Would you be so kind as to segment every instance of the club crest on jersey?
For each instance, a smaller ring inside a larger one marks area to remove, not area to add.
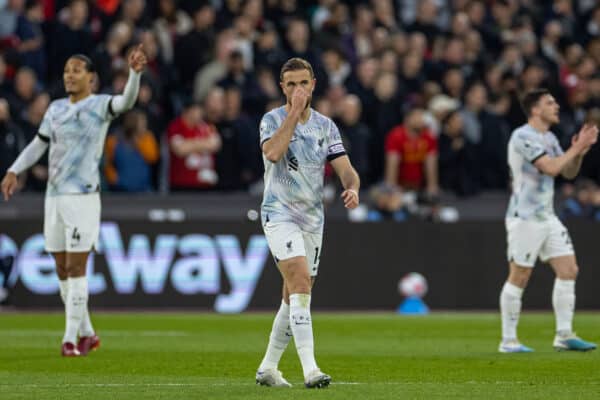
[[[322,138],[318,140],[318,146],[321,147],[322,147],[324,140],[323,138]]]

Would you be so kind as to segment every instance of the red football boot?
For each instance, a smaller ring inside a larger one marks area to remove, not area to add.
[[[67,357],[76,357],[81,356],[81,354],[74,344],[69,342],[67,342],[62,344],[61,352],[62,356]]]
[[[77,347],[80,354],[85,356],[91,351],[93,351],[100,347],[100,340],[98,336],[94,334],[94,335],[90,336],[86,336],[80,337],[78,343]]]

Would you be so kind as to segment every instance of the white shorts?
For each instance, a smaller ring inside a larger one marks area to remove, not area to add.
[[[510,218],[506,219],[507,238],[508,250],[507,255],[509,262],[514,262],[518,265],[524,267],[533,267],[538,257],[544,262],[552,258],[574,254],[574,248],[569,234],[566,228],[558,218],[555,217],[546,221],[531,221],[518,218]]]
[[[268,244],[276,262],[300,256],[306,257],[310,276],[312,277],[317,276],[321,252],[322,240],[322,233],[317,234],[304,232],[295,224],[291,222],[267,222],[263,227]]]
[[[92,250],[98,240],[100,225],[101,206],[99,192],[89,194],[81,194],[50,196],[46,196],[45,201],[44,234],[46,252],[86,252]]]

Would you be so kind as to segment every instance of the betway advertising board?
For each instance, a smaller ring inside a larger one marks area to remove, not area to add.
[[[112,309],[127,308],[212,310],[222,313],[235,313],[251,310],[276,309],[280,301],[282,282],[259,223],[239,222],[188,221],[179,223],[136,221],[103,221],[97,250],[87,263],[91,306]],[[454,224],[412,223],[354,223],[334,221],[326,224],[319,274],[314,288],[312,305],[314,309],[394,310],[402,300],[397,289],[399,280],[407,273],[418,272],[426,277],[429,289],[424,299],[432,309],[497,309],[499,293],[507,274],[505,233],[502,221],[462,222]],[[41,220],[24,220],[17,223],[0,220],[0,259],[11,263],[13,268],[7,280],[11,290],[11,303],[18,308],[62,308],[52,256],[44,252]],[[600,297],[596,295],[600,279],[596,241],[598,225],[586,222],[569,225],[577,253],[580,274],[577,285],[577,308],[600,309]],[[522,301],[525,309],[550,309],[554,276],[547,265],[538,264]]]

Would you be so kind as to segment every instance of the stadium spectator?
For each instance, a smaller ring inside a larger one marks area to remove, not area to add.
[[[403,188],[416,191],[424,190],[430,195],[437,195],[439,191],[438,184],[438,156],[437,141],[426,127],[424,119],[424,110],[416,108],[409,111],[404,119],[404,123],[392,129],[386,138],[385,147],[385,182],[389,185],[398,185]]]
[[[152,181],[152,165],[158,162],[159,156],[159,149],[154,135],[148,128],[145,114],[137,110],[133,110],[124,115],[122,133],[116,133],[109,136],[106,141],[104,168],[110,190],[129,192],[148,192],[154,189]]]
[[[7,97],[8,102],[9,102],[12,114],[16,115],[26,108],[33,99],[37,91],[37,78],[34,71],[27,67],[22,67],[16,73],[14,81],[14,90]]]
[[[288,57],[301,56],[313,63],[318,84],[313,103],[337,118],[347,92],[356,95],[362,106],[361,121],[370,131],[366,185],[383,180],[384,140],[388,131],[400,122],[406,111],[418,107],[428,108],[433,99],[442,93],[453,102],[463,101],[464,133],[474,140],[481,189],[506,190],[505,147],[509,130],[525,122],[518,98],[523,90],[539,86],[549,87],[561,105],[562,123],[557,130],[565,147],[589,110],[600,105],[600,77],[597,72],[600,61],[600,8],[593,1],[558,0],[544,3],[508,1],[400,1],[384,0],[357,2],[321,1],[305,14],[299,1],[263,2],[259,0],[215,2],[184,0],[123,0],[73,1],[5,0],[6,6],[0,10],[0,95],[9,100],[15,122],[28,129],[20,118],[39,89],[47,90],[52,98],[62,94],[62,62],[76,51],[91,54],[101,79],[98,90],[109,93],[122,88],[126,51],[135,43],[142,42],[150,60],[140,91],[139,104],[155,134],[161,138],[168,121],[179,115],[188,98],[201,102],[218,83],[226,89],[232,103],[238,91],[242,96],[242,118],[257,130],[257,117],[280,99],[278,70]],[[36,71],[34,91],[23,97],[23,83],[23,66]],[[443,107],[427,117],[433,133],[438,134],[440,122],[452,108]],[[469,101],[472,92],[487,92],[486,105],[478,111]],[[227,127],[234,113],[218,121]],[[238,60],[230,54],[241,54],[242,69]],[[123,122],[115,121],[115,131]],[[246,165],[240,157],[235,163]]]
[[[100,86],[105,88],[112,80],[114,70],[121,70],[127,66],[127,61],[124,54],[127,46],[132,40],[133,36],[133,27],[124,21],[119,21],[112,25],[107,35],[106,40],[98,45],[91,57],[95,65],[98,78],[101,79]]]
[[[271,70],[271,72],[277,75],[281,67],[286,60],[286,55],[281,46],[281,41],[273,24],[267,21],[263,24],[262,29],[258,32],[258,36],[255,42],[255,47],[254,51],[256,64],[256,68],[265,67]]]
[[[118,19],[134,27],[139,30],[145,30],[151,28],[151,21],[147,17],[145,12],[147,4],[145,0],[123,0],[121,6],[121,11],[120,16]]]
[[[214,188],[218,181],[218,177],[215,168],[215,154],[221,149],[221,141],[217,131],[202,120],[203,108],[195,102],[186,105],[181,115],[171,122],[167,130],[167,139],[169,144],[170,156],[169,181],[171,190],[180,191],[187,191]]]
[[[193,27],[193,22],[186,12],[177,8],[176,0],[159,0],[158,3],[160,17],[154,23],[153,28],[159,44],[162,61],[168,64],[172,64],[174,57],[174,45],[176,38],[186,35]]]
[[[23,12],[25,4],[25,0],[8,0],[6,5],[4,8],[0,8],[0,40],[2,40],[4,45],[12,45],[16,44],[15,37],[19,17]]]
[[[174,55],[174,63],[178,71],[179,81],[183,87],[191,92],[191,88],[196,72],[205,65],[209,63],[214,53],[214,46],[216,35],[214,27],[215,17],[215,12],[213,6],[208,3],[201,3],[193,13],[193,29],[188,33],[184,35],[175,42]]]
[[[234,50],[235,42],[234,32],[230,28],[219,33],[216,40],[215,53],[212,61],[207,64],[198,71],[195,76],[194,82],[193,99],[197,102],[202,102],[207,94],[213,86],[227,75],[227,67],[231,54]]]
[[[44,39],[42,29],[42,23],[44,19],[42,0],[28,0],[25,4],[25,13],[19,16],[15,33],[20,42],[17,47],[21,64],[29,67],[35,71],[38,76],[44,78],[46,75],[46,59],[44,49]]]
[[[379,75],[375,84],[374,91],[376,97],[376,101],[373,108],[367,117],[366,123],[371,127],[372,134],[369,146],[369,151],[370,169],[368,182],[373,183],[379,181],[383,175],[384,169],[384,159],[380,156],[384,153],[386,136],[394,126],[402,120],[403,109],[401,99],[398,92],[398,81],[396,75],[389,73]]]
[[[449,113],[454,111],[459,107],[460,103],[459,101],[444,94],[436,94],[427,102],[428,106],[427,112],[425,114],[426,123],[431,132],[435,137],[439,136],[442,129],[442,123],[443,121]]]
[[[362,119],[365,123],[369,115],[372,115],[375,110],[377,98],[376,99],[374,88],[379,72],[379,60],[374,57],[368,57],[363,59],[356,67],[355,71],[348,78],[345,83],[345,85],[350,93],[357,95],[361,99],[363,107]]]
[[[243,54],[237,49],[232,51],[227,62],[227,71],[224,78],[217,82],[217,86],[224,88],[235,86],[241,90],[244,109],[254,109],[254,111],[258,113],[263,110],[260,109],[256,110],[255,107],[261,95],[255,75],[251,71],[247,71],[244,64]]]
[[[216,127],[221,139],[222,145],[220,152],[216,155],[216,167],[219,178],[219,188],[225,190],[241,190],[259,178],[262,166],[258,163],[262,163],[260,148],[255,143],[260,139],[252,121],[242,114],[242,92],[237,86],[233,85],[225,88],[224,99],[224,114]],[[207,103],[219,101],[214,95],[207,96]]]
[[[343,84],[349,76],[351,71],[350,65],[345,58],[341,50],[332,46],[331,48],[325,49],[322,54],[322,62],[326,74],[328,78],[328,82],[329,86],[339,86]]]
[[[393,220],[397,222],[405,221],[408,218],[409,214],[405,207],[403,200],[403,194],[399,187],[395,185],[391,185],[384,183],[379,183],[381,184],[374,185],[369,192],[370,208],[367,218],[368,221],[377,222],[385,220]]]
[[[0,174],[5,174],[9,167],[10,167],[26,144],[26,140],[22,131],[12,120],[8,102],[4,99],[0,98],[0,170]]]
[[[69,57],[77,53],[88,54],[94,49],[94,44],[92,34],[87,24],[87,20],[89,15],[89,7],[87,1],[83,0],[72,0],[68,7],[63,10],[64,20],[59,20],[53,30],[49,39],[49,59],[53,61],[49,65],[49,74],[50,78],[53,82],[62,80],[63,67]]]
[[[508,175],[506,149],[510,134],[510,127],[493,107],[486,107],[490,101],[485,86],[479,82],[474,82],[467,89],[465,96],[465,103],[461,111],[464,123],[464,135],[477,149],[475,156],[477,160],[480,186],[485,189],[507,189]]]
[[[367,181],[367,176],[369,168],[369,160],[368,156],[369,144],[371,133],[367,125],[361,122],[362,105],[358,96],[350,94],[345,96],[341,103],[339,111],[339,118],[336,122],[343,136],[346,140],[345,147],[347,152],[351,158],[354,166],[362,181]]]
[[[463,127],[463,117],[461,113],[457,111],[453,111],[444,118],[442,125],[442,131],[438,139],[439,147],[439,183],[441,188],[452,192],[460,196],[466,196],[475,194],[478,190],[478,179],[474,172],[477,168],[476,157],[476,148],[464,134]]]

